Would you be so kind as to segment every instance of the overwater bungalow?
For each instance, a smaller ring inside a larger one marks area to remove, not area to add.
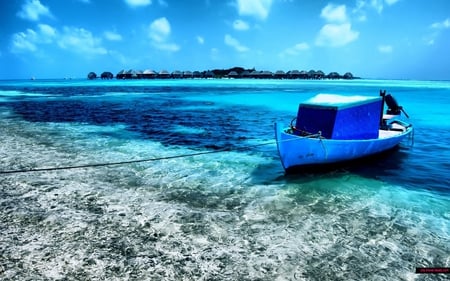
[[[204,77],[205,78],[214,78],[215,76],[214,72],[213,72],[209,70],[205,72]]]
[[[123,70],[119,71],[116,75],[116,79],[125,79],[125,72],[126,74],[125,70]]]
[[[240,77],[238,73],[235,71],[230,71],[227,75],[227,77],[232,78],[238,78]]]
[[[91,80],[96,79],[97,78],[97,74],[94,72],[89,72],[87,76],[88,79]]]
[[[107,80],[112,79],[114,78],[114,75],[110,72],[106,72],[106,71],[101,74],[101,79],[109,79]]]
[[[127,71],[126,71],[124,75],[124,78],[127,79],[137,79],[139,78],[137,72],[135,70],[131,69]]]
[[[282,70],[277,70],[274,74],[274,78],[278,79],[282,79],[286,78],[286,73]]]
[[[273,78],[274,75],[273,72],[269,71],[270,70],[266,70],[264,71],[263,71],[260,73],[260,77],[258,78],[265,79],[269,79]]]
[[[354,77],[352,73],[350,72],[346,72],[343,77],[343,79],[353,79]]]
[[[162,79],[172,78],[176,79],[207,78],[223,78],[221,77],[232,78],[277,79],[355,79],[352,73],[348,72],[341,76],[336,72],[331,72],[327,75],[321,70],[300,71],[295,69],[285,72],[282,70],[278,70],[275,72],[268,70],[261,71],[254,68],[250,69],[245,69],[241,67],[235,67],[227,69],[218,69],[203,71],[184,71],[176,70],[170,73],[168,70],[161,70],[159,73],[151,69],[147,69],[143,71],[139,70],[129,69],[128,71],[122,70],[117,73],[116,78],[119,79],[153,79],[157,78]],[[110,72],[103,72],[101,76],[102,79],[111,79],[115,76]],[[94,79],[98,76],[93,72],[88,74],[88,79]]]
[[[184,71],[183,73],[183,77],[186,78],[193,78],[193,72],[191,71]]]
[[[254,71],[250,72],[250,77],[253,78],[260,78],[260,74],[261,72],[256,70],[252,70]]]
[[[327,76],[328,79],[339,79],[342,77],[336,72],[330,72]]]
[[[244,78],[251,78],[251,74],[250,71],[246,70],[245,70],[241,73],[241,77]]]
[[[289,72],[288,70],[287,77],[287,78],[292,79],[299,79],[300,77],[300,71],[298,70],[290,70]]]
[[[325,73],[323,71],[319,70],[316,72],[316,79],[321,79],[325,78]]]
[[[171,77],[170,73],[166,70],[161,70],[158,75],[158,78],[165,79],[169,78]]]
[[[299,72],[299,77],[297,78],[304,79],[308,79],[309,75],[307,74],[309,73],[304,70],[303,70]]]
[[[308,73],[308,79],[316,79],[316,71],[314,70],[310,70]]]
[[[181,71],[177,70],[175,71],[173,71],[171,75],[173,79],[174,78],[177,79],[183,78],[183,73]]]
[[[147,69],[143,71],[142,77],[146,79],[153,79],[157,77],[157,73],[153,70]]]
[[[193,78],[202,78],[203,76],[203,74],[199,71],[194,71],[193,74]]]

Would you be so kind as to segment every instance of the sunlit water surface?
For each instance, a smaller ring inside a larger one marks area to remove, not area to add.
[[[0,83],[0,171],[7,171],[150,159],[213,151],[218,153],[121,165],[39,172],[0,174],[0,280],[352,280],[448,280],[448,275],[416,275],[415,267],[450,267],[450,112],[450,82],[356,80],[352,81],[192,80],[156,81],[4,81]],[[287,125],[296,114],[298,103],[318,93],[377,95],[380,89],[388,89],[403,106],[415,127],[415,137],[390,154],[364,165],[345,167],[325,172],[285,175],[279,160],[274,142],[273,123],[277,121]]]

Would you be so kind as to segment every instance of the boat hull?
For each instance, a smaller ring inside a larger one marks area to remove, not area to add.
[[[312,137],[304,137],[295,135],[288,133],[286,128],[281,128],[276,122],[275,127],[275,131],[279,155],[283,166],[285,170],[290,170],[296,168],[300,168],[304,166],[327,165],[350,161],[378,154],[391,149],[395,147],[409,135],[412,133],[412,127],[405,126],[404,132],[396,132],[390,136],[380,137],[375,139],[359,140],[337,140]]]

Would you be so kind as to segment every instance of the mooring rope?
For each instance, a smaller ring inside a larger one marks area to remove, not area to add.
[[[0,171],[0,174],[13,174],[35,172],[50,171],[65,170],[87,168],[97,167],[112,166],[123,165],[137,163],[157,161],[174,159],[179,158],[183,158],[196,156],[210,154],[219,153],[227,151],[239,150],[243,150],[261,146],[269,145],[278,143],[276,141],[267,142],[233,149],[234,148],[228,147],[224,148],[215,150],[198,152],[192,153],[169,156],[150,158],[131,160],[121,161],[115,162],[93,163],[79,165],[63,166],[58,167],[36,168],[9,170]]]
[[[0,171],[0,175],[3,174],[13,174],[35,172],[51,171],[64,170],[76,169],[89,168],[111,166],[123,165],[137,163],[157,161],[168,160],[173,159],[190,157],[209,154],[220,153],[228,151],[233,151],[244,150],[262,146],[270,145],[282,142],[286,142],[302,140],[304,138],[320,138],[322,134],[311,134],[311,135],[295,138],[283,140],[278,140],[257,144],[234,148],[230,147],[223,148],[215,150],[206,151],[184,154],[160,157],[139,159],[114,162],[92,163],[77,165],[65,166],[41,168],[32,168],[26,169],[8,170]]]

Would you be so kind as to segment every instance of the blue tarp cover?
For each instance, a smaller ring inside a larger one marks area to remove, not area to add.
[[[354,96],[346,96],[331,94],[320,94],[300,104],[297,117],[296,128],[309,133],[315,134],[320,131],[323,137],[331,139],[349,140],[356,139],[370,139],[377,138],[382,110],[382,101],[381,97]]]

